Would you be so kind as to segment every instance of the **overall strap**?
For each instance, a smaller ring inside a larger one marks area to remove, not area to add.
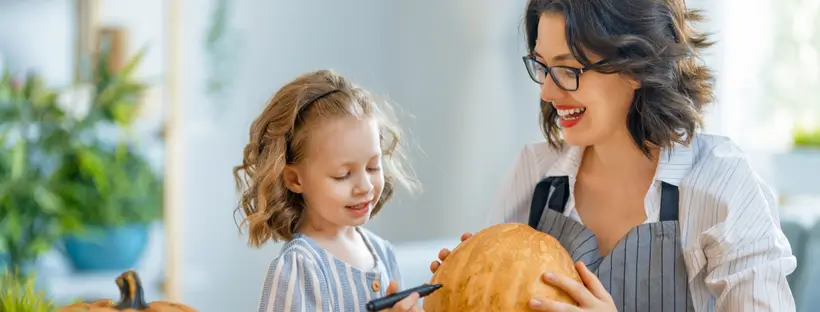
[[[679,191],[677,186],[663,182],[662,181],[661,198],[661,205],[659,221],[678,221],[679,205]]]
[[[533,196],[529,216],[529,225],[534,228],[537,228],[545,207],[560,213],[564,212],[567,203],[569,199],[569,180],[567,176],[557,176],[553,177],[549,177],[541,181],[536,185]],[[550,197],[551,188],[555,189]]]

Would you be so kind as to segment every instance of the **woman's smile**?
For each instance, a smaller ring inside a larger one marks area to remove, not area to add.
[[[564,106],[556,105],[555,108],[559,116],[560,121],[560,125],[564,128],[569,128],[575,125],[580,122],[586,111],[586,107],[580,106]]]

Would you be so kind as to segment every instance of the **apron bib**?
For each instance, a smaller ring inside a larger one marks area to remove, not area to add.
[[[602,257],[598,251],[598,243],[594,233],[580,223],[563,215],[569,196],[570,183],[567,176],[547,177],[538,183],[534,191],[529,218],[529,225],[556,238],[568,252],[575,262],[582,261],[595,274],[612,297],[618,310],[622,312],[651,312],[670,311],[681,312],[694,311],[688,286],[688,280],[683,257],[678,222],[678,187],[662,182],[662,189],[660,217],[658,223],[645,223],[632,228],[625,236],[621,238],[609,254]]]

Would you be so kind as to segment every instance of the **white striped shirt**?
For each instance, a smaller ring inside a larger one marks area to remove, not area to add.
[[[691,145],[662,150],[653,183],[645,198],[646,223],[657,222],[659,218],[661,181],[678,186],[680,193],[679,208],[682,246],[695,311],[795,311],[794,299],[786,279],[796,268],[796,260],[792,253],[790,245],[781,229],[777,203],[771,190],[752,168],[744,153],[728,138],[696,133]],[[489,217],[490,224],[513,222],[527,223],[534,186],[546,176],[569,176],[571,187],[565,215],[579,222],[580,218],[575,208],[574,185],[584,148],[568,146],[562,151],[554,151],[545,141],[526,145],[519,154]]]
[[[394,247],[387,241],[380,238],[364,228],[360,228],[362,235],[373,248],[378,260],[378,276],[376,270],[361,270],[335,257],[320,246],[314,240],[303,234],[298,234],[282,248],[281,254],[271,262],[265,279],[258,312],[322,312],[327,311],[364,312],[368,301],[385,296],[385,292],[390,280],[397,281],[401,290],[403,284],[396,259]],[[371,285],[377,278],[381,286],[375,292]]]

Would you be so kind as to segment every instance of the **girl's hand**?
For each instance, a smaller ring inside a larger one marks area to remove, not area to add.
[[[567,292],[581,306],[577,307],[564,303],[545,299],[533,298],[530,302],[530,308],[535,311],[552,311],[559,312],[570,311],[579,312],[583,311],[594,312],[618,312],[611,296],[605,289],[598,279],[581,261],[576,263],[576,268],[584,284],[581,284],[576,281],[561,275],[551,275],[548,273],[543,276],[545,281]]]
[[[441,264],[441,260],[442,261],[446,260],[444,259],[452,252],[448,249],[444,248],[439,252],[438,257],[439,257],[439,261],[433,261],[430,266],[430,268],[431,272],[435,273],[435,272]],[[467,232],[463,234],[462,233],[461,240],[462,243],[472,236],[472,233]]]
[[[381,312],[424,312],[423,308],[419,305],[419,301],[420,297],[418,293],[412,293],[412,294],[398,302],[390,309],[381,310]],[[395,280],[391,280],[386,291],[386,296],[392,295],[398,291],[398,285]]]

